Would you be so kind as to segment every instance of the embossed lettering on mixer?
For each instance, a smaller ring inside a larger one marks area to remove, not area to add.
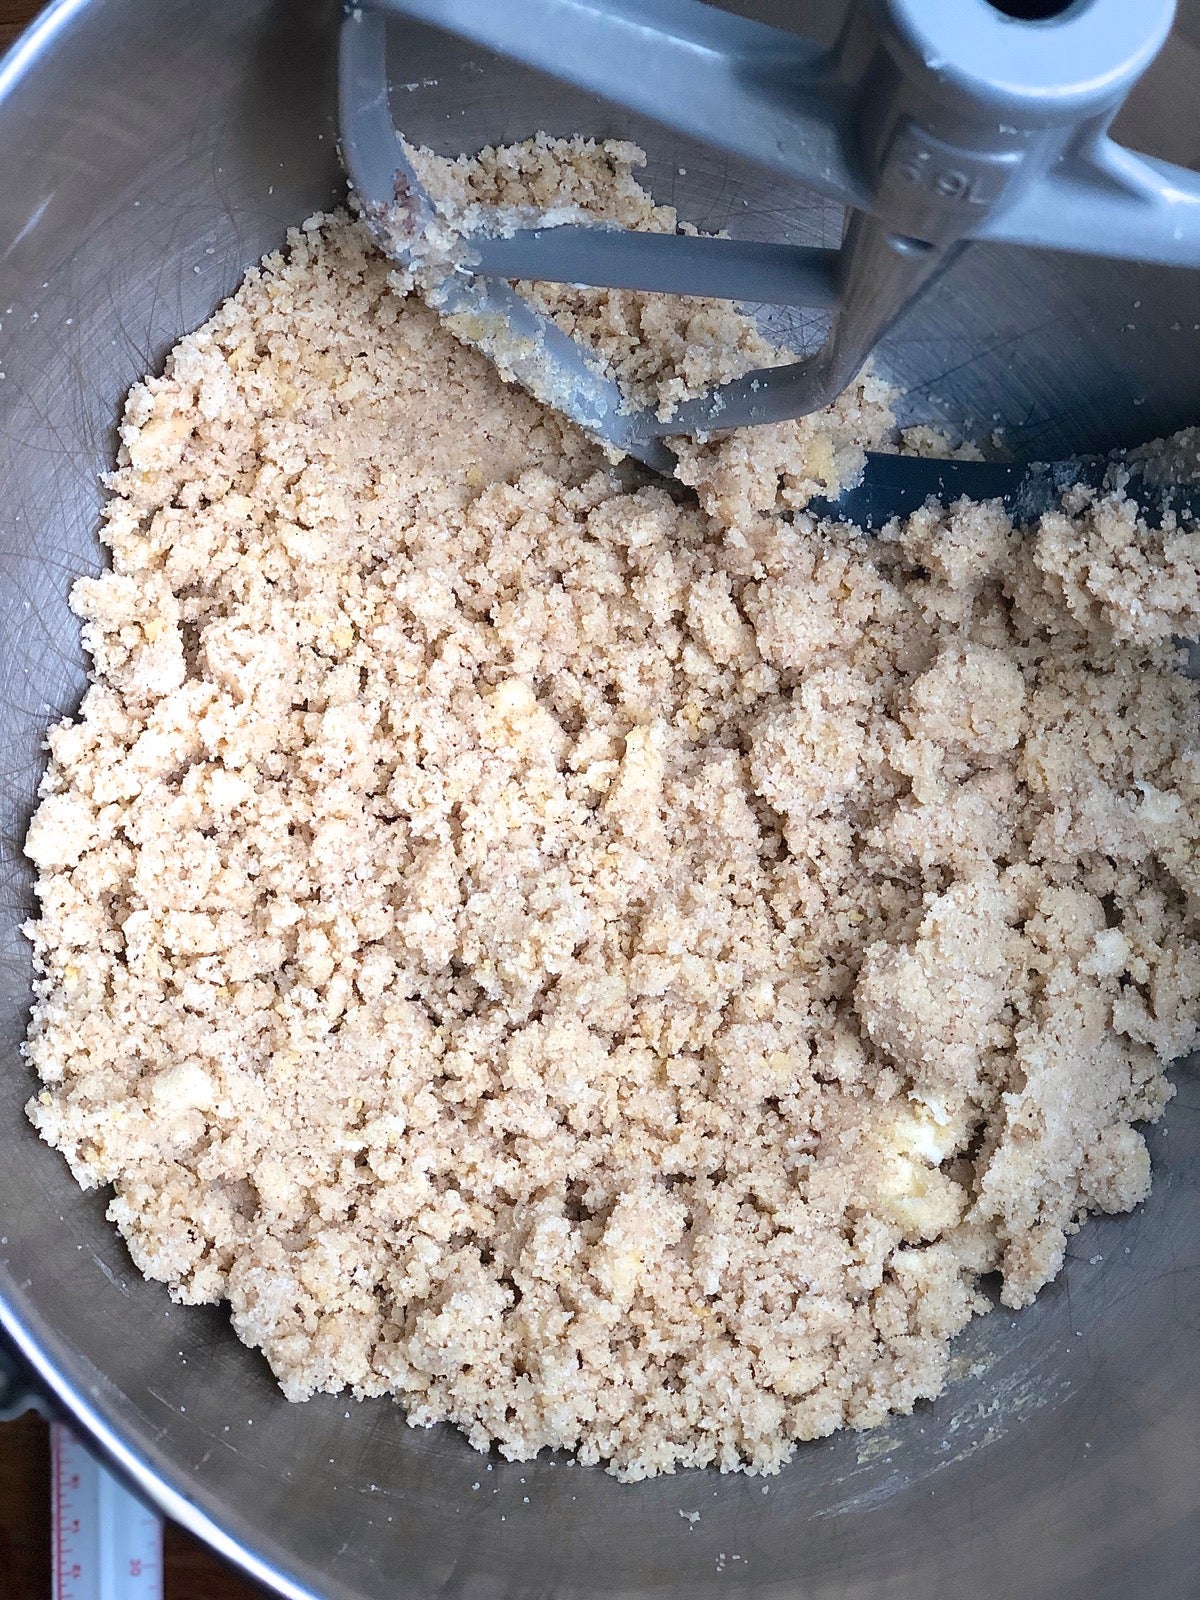
[[[51,762],[26,847],[39,868],[36,1000],[26,1053],[44,1080],[29,1113],[85,1185],[113,1185],[110,1212],[140,1268],[185,1302],[228,1300],[237,1334],[263,1351],[292,1400],[323,1390],[397,1396],[414,1425],[452,1419],[475,1445],[520,1458],[559,1445],[631,1479],[692,1464],[773,1472],[801,1440],[881,1422],[944,1386],[952,1336],[988,1303],[979,1279],[998,1270],[1007,1306],[1024,1307],[1061,1266],[1065,1240],[1088,1210],[1129,1210],[1151,1182],[1139,1121],[1159,1116],[1171,1093],[1164,1067],[1194,1043],[1200,717],[1172,639],[1195,633],[1200,593],[1195,532],[1142,525],[1128,502],[1077,495],[1036,527],[1015,531],[995,506],[926,511],[872,541],[802,509],[859,470],[864,445],[897,444],[885,385],[869,374],[828,413],[678,449],[689,496],[610,465],[584,436],[454,341],[346,215],[310,221],[128,398],[104,526],[114,570],[73,591],[95,667],[79,718],[50,729]],[[657,406],[769,360],[758,333],[727,307],[620,292],[523,287]],[[634,226],[676,227],[635,182],[632,146],[542,139],[422,174],[475,205],[569,205]]]

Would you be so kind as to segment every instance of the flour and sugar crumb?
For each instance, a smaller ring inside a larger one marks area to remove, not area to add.
[[[951,1337],[986,1306],[980,1276],[1002,1273],[1004,1303],[1023,1307],[1060,1268],[1066,1239],[1088,1210],[1127,1211],[1147,1193],[1150,1166],[1137,1122],[1158,1117],[1171,1092],[1163,1067],[1193,1045],[1200,970],[1196,920],[1200,783],[1197,689],[1178,672],[1173,636],[1196,631],[1200,545],[1194,532],[1148,529],[1121,498],[1086,498],[1020,532],[993,506],[922,512],[877,540],[712,488],[702,505],[611,469],[587,440],[452,339],[419,299],[399,293],[362,227],[338,217],[311,220],[128,398],[104,529],[113,569],[73,590],[95,671],[78,718],[59,723],[27,850],[37,865],[36,1000],[26,1053],[43,1081],[29,1114],[85,1186],[113,1185],[110,1212],[140,1269],[186,1303],[228,1301],[239,1337],[262,1350],[291,1399],[323,1390],[398,1396],[414,1425],[446,1420],[517,1459],[554,1445],[631,1479],[690,1465],[773,1472],[802,1440],[876,1424],[944,1386]],[[774,474],[788,436],[773,432],[763,447]]]

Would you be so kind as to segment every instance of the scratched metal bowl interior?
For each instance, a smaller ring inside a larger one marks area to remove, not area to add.
[[[157,1502],[285,1593],[351,1600],[409,1596],[775,1595],[823,1600],[925,1600],[936,1593],[1065,1600],[1180,1600],[1194,1592],[1200,1392],[1194,1341],[1200,1310],[1197,1089],[1187,1073],[1152,1142],[1155,1193],[1132,1217],[1090,1222],[1072,1241],[1065,1270],[1031,1310],[977,1320],[956,1343],[955,1381],[942,1399],[869,1435],[842,1435],[801,1448],[783,1475],[767,1480],[693,1472],[632,1487],[559,1458],[514,1465],[479,1457],[452,1429],[411,1430],[393,1403],[284,1402],[260,1358],[237,1344],[220,1309],[180,1309],[135,1273],[98,1196],[77,1191],[60,1156],[40,1144],[21,1113],[33,1084],[17,1053],[28,1010],[30,960],[18,928],[31,909],[30,873],[18,850],[40,772],[45,724],[77,707],[86,668],[65,596],[73,576],[98,569],[99,475],[114,454],[114,423],[125,389],[202,319],[289,225],[342,194],[335,144],[334,5],[300,0],[68,0],[0,86],[0,768],[3,774],[3,1068],[0,1072],[0,1313],[45,1378]],[[1016,452],[1035,459],[1138,442],[1200,419],[1200,274],[977,246],[897,329],[881,353],[911,417],[1005,430]],[[836,243],[837,210],[601,104],[419,28],[393,37],[395,116],[409,134],[446,152],[545,130],[634,136],[650,151],[649,183],[700,227],[814,243]],[[1169,46],[1123,113],[1118,133],[1137,148],[1194,166],[1200,159],[1200,0],[1187,0]],[[815,0],[744,7],[772,22],[828,38],[841,7]],[[775,322],[802,349],[823,333],[815,318]]]

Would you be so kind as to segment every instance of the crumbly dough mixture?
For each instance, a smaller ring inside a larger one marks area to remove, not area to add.
[[[106,525],[113,569],[73,591],[96,668],[79,717],[50,730],[51,763],[26,847],[39,868],[36,1002],[27,1051],[44,1083],[29,1113],[85,1186],[114,1185],[110,1211],[140,1268],[186,1302],[229,1300],[238,1335],[263,1351],[292,1399],[323,1389],[398,1395],[416,1425],[447,1418],[512,1458],[561,1445],[630,1479],[691,1464],[774,1471],[800,1440],[876,1423],[943,1387],[949,1338],[986,1305],[979,1278],[1000,1271],[1005,1304],[1022,1307],[1060,1267],[1066,1238],[1087,1210],[1128,1210],[1150,1184],[1139,1120],[1157,1117],[1171,1092],[1162,1068],[1196,1036],[1200,718],[1171,637],[1195,632],[1200,599],[1196,534],[1145,528],[1121,499],[1085,500],[1019,534],[994,507],[924,512],[879,539],[761,512],[755,449],[808,474],[795,433],[740,440],[695,501],[622,477],[571,427],[513,388],[396,289],[358,224],[314,218],[128,399]]]

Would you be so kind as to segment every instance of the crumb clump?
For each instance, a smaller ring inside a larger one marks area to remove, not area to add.
[[[1066,1239],[1089,1210],[1126,1211],[1147,1193],[1150,1166],[1137,1122],[1158,1117],[1171,1091],[1163,1067],[1196,1037],[1200,716],[1170,636],[1196,627],[1197,536],[1149,529],[1115,496],[1017,533],[994,506],[925,510],[878,540],[731,502],[728,517],[619,477],[586,439],[449,337],[426,306],[396,291],[361,227],[314,218],[128,398],[104,529],[113,569],[73,590],[95,670],[78,718],[60,723],[26,849],[37,865],[36,998],[26,1053],[43,1080],[29,1113],[84,1186],[113,1185],[110,1211],[140,1269],[185,1303],[228,1301],[238,1335],[262,1350],[293,1400],[324,1390],[398,1396],[414,1425],[445,1419],[513,1459],[561,1446],[630,1480],[690,1465],[774,1472],[801,1440],[876,1424],[942,1389],[951,1337],[988,1304],[978,1280],[999,1271],[1006,1305],[1025,1306],[1060,1267]]]

